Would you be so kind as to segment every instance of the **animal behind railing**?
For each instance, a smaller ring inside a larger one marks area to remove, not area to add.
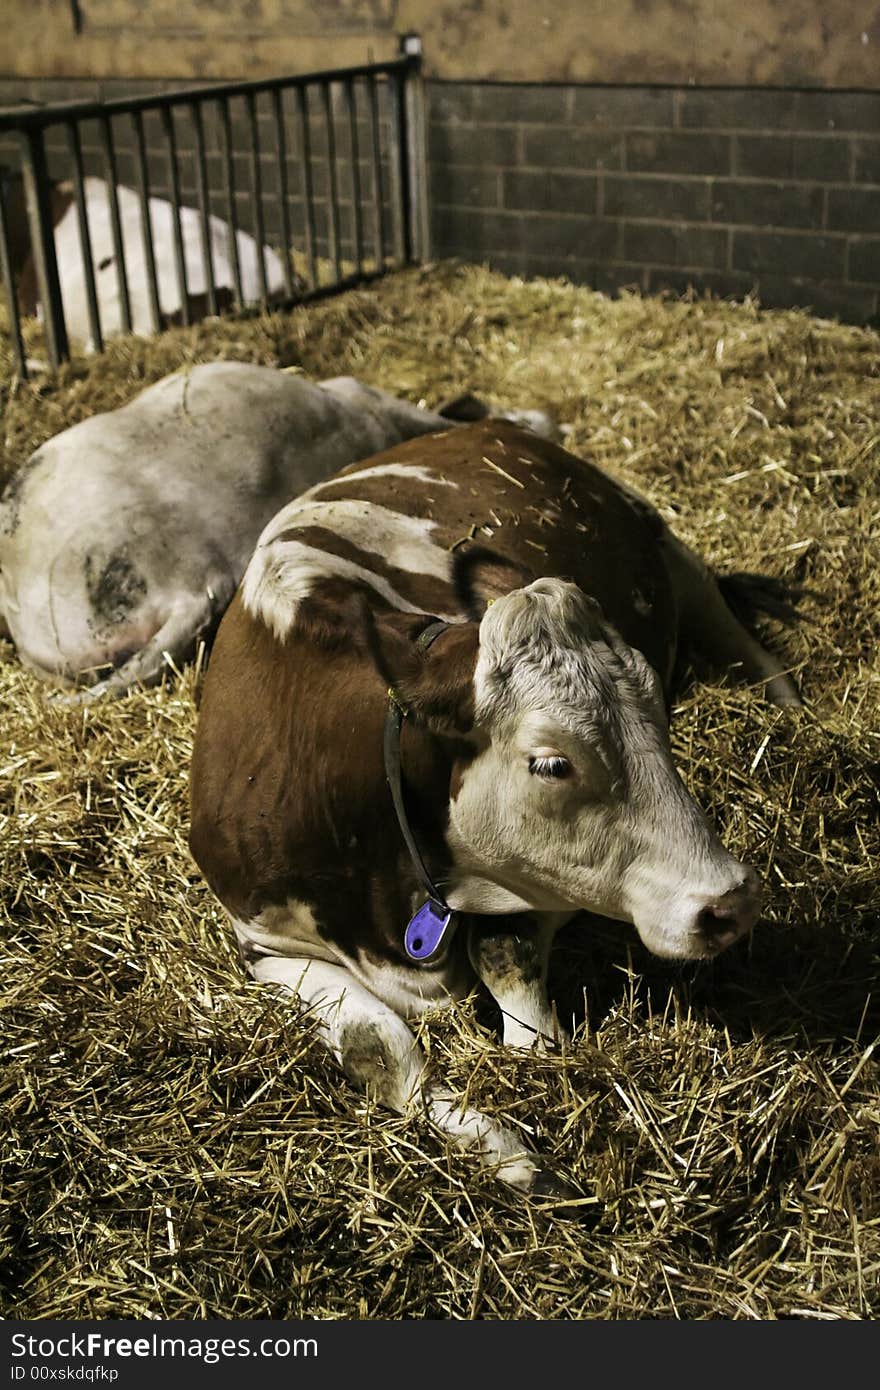
[[[18,369],[26,377],[28,370],[22,319],[37,312],[43,320],[46,353],[53,369],[69,355],[72,342],[100,352],[106,339],[121,332],[151,334],[173,323],[187,324],[204,315],[290,304],[353,285],[426,256],[424,129],[418,40],[408,35],[400,58],[389,62],[297,76],[207,86],[110,101],[15,107],[0,111],[0,137],[17,137],[19,162],[0,171],[0,264]]]

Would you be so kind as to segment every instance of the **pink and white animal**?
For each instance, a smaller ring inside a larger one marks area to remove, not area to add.
[[[408,438],[448,427],[448,419],[346,376],[317,383],[285,371],[243,363],[221,362],[180,370],[149,387],[122,408],[84,420],[45,443],[10,479],[0,497],[0,631],[8,629],[23,663],[45,678],[66,685],[96,681],[88,693],[121,692],[132,684],[158,679],[169,656],[177,664],[193,654],[198,638],[211,633],[234,593],[262,528],[283,503],[343,466]]]
[[[476,1149],[507,1183],[529,1191],[553,1191],[554,1182],[515,1132],[476,1110],[429,1070],[410,1024],[427,1010],[462,998],[481,981],[501,1007],[505,1041],[516,1048],[551,1042],[557,1032],[546,991],[548,951],[558,927],[583,909],[633,924],[650,951],[681,960],[714,956],[751,930],[759,911],[757,874],[727,852],[675,771],[670,750],[666,704],[677,654],[686,647],[765,686],[777,703],[800,703],[788,674],[736,620],[704,562],[672,534],[656,511],[588,462],[511,424],[490,421],[405,443],[324,481],[279,511],[261,535],[240,590],[221,623],[204,686],[191,773],[191,849],[229,918],[252,976],[298,995],[346,1072],[398,1112],[419,1106],[452,1143]],[[456,933],[442,926],[449,910],[459,915]],[[399,777],[404,815],[393,804]]]
[[[50,202],[54,224],[54,238],[65,321],[70,339],[91,350],[84,265],[72,184],[60,182],[53,185]],[[107,182],[91,175],[83,181],[101,328],[105,340],[124,331]],[[146,254],[142,232],[140,195],[120,184],[116,187],[133,333],[146,337],[153,333]],[[180,319],[181,297],[176,268],[173,207],[166,199],[150,196],[149,206],[162,325]],[[5,200],[13,272],[17,279],[20,310],[27,315],[38,311],[38,294],[21,178],[6,179]],[[185,205],[179,209],[189,305],[193,318],[205,314],[207,286],[202,255],[200,213]],[[214,281],[221,307],[231,301],[234,285],[228,224],[212,213],[209,218]],[[236,233],[243,300],[247,303],[258,302],[261,295],[257,241],[243,230]],[[269,298],[284,290],[282,260],[270,247],[263,247]]]

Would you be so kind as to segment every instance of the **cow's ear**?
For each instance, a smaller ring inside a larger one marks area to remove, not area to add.
[[[327,650],[349,648],[372,653],[371,633],[373,622],[366,591],[362,586],[337,578],[322,578],[310,594],[297,605],[296,631]]]
[[[482,547],[473,547],[456,553],[453,572],[453,580],[460,604],[472,622],[479,622],[491,602],[531,582],[535,576],[517,563]]]
[[[466,392],[439,405],[436,411],[438,415],[456,422],[469,423],[479,422],[487,418],[491,413],[488,405],[472,393]]]
[[[436,733],[451,736],[462,736],[472,728],[474,720],[474,675],[479,645],[478,629],[474,623],[455,624],[440,633],[426,648],[419,643],[419,637],[435,619],[428,617],[387,612],[375,618],[371,630],[374,661],[384,681],[405,710]]]

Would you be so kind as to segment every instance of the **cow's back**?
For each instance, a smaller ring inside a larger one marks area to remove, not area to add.
[[[601,604],[607,617],[629,643],[642,651],[666,680],[669,676],[677,638],[675,605],[661,545],[665,526],[656,511],[600,470],[552,443],[505,421],[494,419],[404,443],[343,471],[283,508],[264,531],[246,574],[243,592],[247,607],[281,635],[293,619],[297,603],[324,573],[368,583],[380,599],[405,611],[432,613],[453,622],[467,617],[456,576],[469,552],[486,551],[510,567],[509,589],[543,576],[570,578]]]

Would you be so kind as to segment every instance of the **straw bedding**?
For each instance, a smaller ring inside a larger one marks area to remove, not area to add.
[[[6,645],[0,652],[0,915],[3,927],[0,1218],[0,1288],[6,1317],[870,1318],[880,1311],[880,1088],[875,1050],[880,1029],[878,894],[880,678],[876,655],[880,552],[880,340],[872,332],[749,305],[605,298],[561,282],[514,280],[447,263],[281,317],[206,324],[149,341],[117,341],[104,356],[16,385],[7,340],[1,339],[5,472],[64,425],[119,403],[180,364],[223,357],[300,367],[312,376],[349,373],[431,404],[468,387],[503,403],[549,406],[571,429],[568,442],[646,493],[720,571],[764,571],[808,587],[798,627],[762,629],[798,672],[809,707],[786,713],[700,673],[687,677],[672,721],[675,752],[686,779],[733,851],[756,864],[766,884],[764,918],[751,939],[712,964],[673,966],[651,959],[628,927],[581,918],[557,942],[552,985],[560,1014],[577,1028],[572,1045],[552,1059],[505,1053],[481,1004],[429,1019],[422,1032],[433,1065],[478,1104],[521,1129],[583,1193],[570,1212],[513,1195],[443,1144],[421,1119],[388,1116],[342,1081],[296,1010],[244,980],[222,919],[186,851],[187,777],[199,673],[190,667],[158,689],[78,710],[52,706]]]

